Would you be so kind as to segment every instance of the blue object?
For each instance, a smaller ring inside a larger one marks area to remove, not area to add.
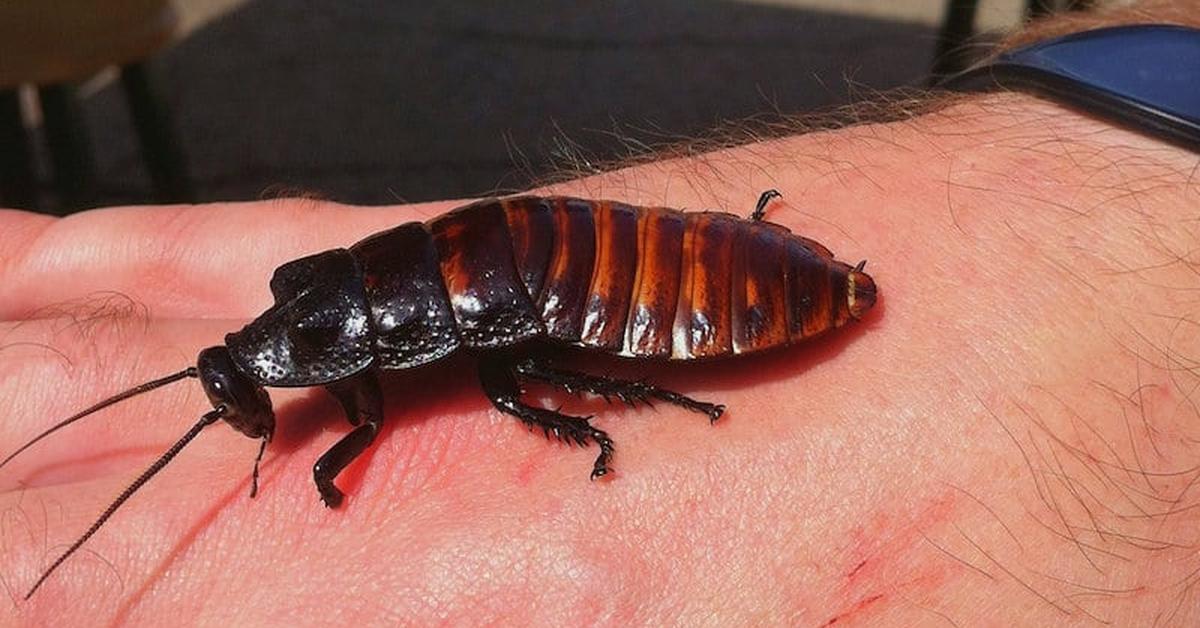
[[[1082,32],[1042,42],[1005,53],[987,65],[971,69],[947,80],[942,86],[951,89],[969,91],[994,86],[1031,88],[1050,97],[1118,121],[1200,152],[1200,29],[1169,25],[1132,25]]]

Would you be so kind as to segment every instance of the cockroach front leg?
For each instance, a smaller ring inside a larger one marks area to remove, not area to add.
[[[628,404],[633,405],[637,402],[649,404],[652,399],[664,401],[692,411],[707,415],[711,422],[715,422],[724,412],[726,406],[696,400],[682,394],[667,390],[646,382],[621,380],[609,377],[553,368],[534,358],[527,358],[517,362],[514,368],[518,377],[531,380],[540,381],[573,393],[586,392],[606,398],[615,397]]]
[[[486,357],[481,359],[479,372],[481,383],[485,393],[496,408],[505,413],[514,416],[531,428],[541,428],[548,439],[552,436],[565,442],[586,446],[590,440],[599,446],[601,452],[594,463],[591,479],[596,479],[609,473],[609,464],[614,448],[612,440],[605,432],[590,425],[588,417],[570,416],[557,411],[528,405],[520,401],[521,390],[514,375],[512,363],[501,357]]]
[[[325,387],[341,404],[350,423],[356,427],[319,458],[313,468],[313,477],[324,504],[330,508],[337,508],[344,500],[344,493],[333,484],[334,478],[347,466],[370,446],[380,431],[383,419],[383,398],[377,375],[374,371],[367,371],[351,378],[330,384]]]

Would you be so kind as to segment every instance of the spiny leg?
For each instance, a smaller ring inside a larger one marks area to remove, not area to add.
[[[630,405],[640,402],[649,404],[651,399],[658,399],[708,416],[711,422],[715,422],[724,412],[726,406],[699,401],[678,393],[660,388],[647,382],[621,380],[609,377],[552,368],[535,359],[530,358],[519,361],[515,366],[515,372],[521,377],[546,383],[563,389],[571,393],[586,392],[608,398],[615,397]]]
[[[761,194],[749,219],[755,221],[760,221],[764,219],[766,207],[772,198],[781,198],[782,194],[778,191],[774,189],[769,189]]]
[[[485,393],[496,408],[502,412],[514,416],[531,428],[541,428],[548,438],[552,436],[566,442],[585,446],[590,440],[600,447],[600,453],[594,464],[591,478],[595,479],[607,475],[614,447],[612,440],[605,432],[590,425],[587,417],[577,417],[564,414],[557,411],[528,405],[520,401],[519,397],[523,393],[516,380],[511,363],[503,358],[486,358],[481,358],[479,372],[480,380]]]
[[[333,484],[333,480],[340,472],[369,447],[379,433],[383,419],[383,399],[377,375],[372,371],[367,371],[351,378],[330,384],[325,387],[341,404],[350,423],[357,426],[320,457],[313,466],[313,477],[322,500],[328,508],[337,508],[344,500],[344,493]]]

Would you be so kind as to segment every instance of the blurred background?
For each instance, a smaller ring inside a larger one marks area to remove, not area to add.
[[[1088,8],[1079,0],[642,0],[531,2],[395,2],[265,0],[8,0],[0,2],[0,205],[60,213],[102,205],[155,202],[237,200],[303,194],[363,205],[459,197],[519,189],[565,165],[619,158],[639,146],[677,142],[730,120],[827,109],[885,88],[926,85],[933,73],[950,71],[970,61],[977,44],[1037,13]]]

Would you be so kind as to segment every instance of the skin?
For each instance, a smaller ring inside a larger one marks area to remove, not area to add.
[[[209,407],[194,379],[127,401],[57,435],[0,470],[0,580],[13,601],[0,607],[5,624],[306,624],[321,616],[339,624],[573,624],[998,625],[1189,624],[1196,621],[1200,418],[1191,396],[1197,385],[1197,157],[1184,151],[1024,95],[977,96],[918,119],[782,139],[636,167],[542,191],[748,214],[763,188],[784,192],[766,217],[826,244],[845,260],[867,259],[882,296],[866,320],[826,339],[759,358],[695,366],[632,363],[584,356],[564,364],[649,380],[730,408],[719,423],[665,404],[632,410],[535,388],[533,398],[595,419],[617,442],[612,477],[587,481],[595,452],[549,442],[492,409],[478,388],[470,358],[385,378],[387,426],[373,449],[338,479],[349,498],[340,511],[322,508],[310,477],[311,463],[350,428],[322,390],[272,390],[279,427],[265,458],[259,497],[248,500],[250,467],[258,445],[221,425],[210,427],[28,601],[20,599],[39,573],[146,466]],[[13,211],[0,212],[0,392],[6,406],[0,450],[8,453],[47,425],[117,390],[178,370],[270,304],[267,281],[274,266],[311,252],[345,245],[382,228],[439,214],[460,202],[360,209],[302,198],[198,207],[112,208],[59,219]]]

